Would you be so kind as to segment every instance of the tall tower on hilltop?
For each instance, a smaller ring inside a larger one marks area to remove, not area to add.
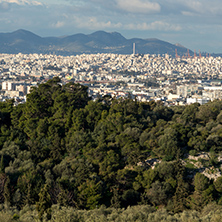
[[[134,42],[133,44],[133,55],[135,55],[136,48],[136,44]]]

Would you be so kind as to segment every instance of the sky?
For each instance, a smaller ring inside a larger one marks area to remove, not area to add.
[[[192,50],[211,53],[222,53],[222,0],[133,0],[0,0],[0,33],[12,32],[20,29],[24,29],[32,32],[42,37],[71,35],[79,33],[90,34],[96,31],[101,30],[108,32],[118,32],[128,39],[136,37],[145,39],[150,38],[155,38],[175,44],[178,43]]]

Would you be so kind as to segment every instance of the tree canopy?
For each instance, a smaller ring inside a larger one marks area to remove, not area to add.
[[[117,207],[126,207],[143,203],[155,206],[163,205],[176,212],[186,209],[193,209],[198,210],[213,200],[221,204],[221,177],[216,181],[209,180],[203,175],[195,172],[196,177],[190,178],[191,172],[182,162],[183,157],[190,152],[211,151],[211,166],[218,164],[213,155],[222,151],[222,133],[221,116],[222,102],[218,100],[201,106],[197,104],[181,107],[167,107],[153,101],[149,102],[139,102],[130,98],[120,99],[102,97],[93,102],[88,95],[87,87],[79,84],[71,83],[63,85],[57,77],[32,89],[25,104],[13,106],[13,101],[0,102],[0,154],[1,158],[0,187],[0,202],[22,209],[27,204],[31,205],[36,204],[40,219],[45,212],[50,217],[50,209],[53,204],[59,204],[80,209],[95,209],[102,205]],[[153,161],[160,161],[155,167],[151,167]]]

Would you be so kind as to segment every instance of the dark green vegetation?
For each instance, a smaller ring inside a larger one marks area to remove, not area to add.
[[[142,205],[129,207],[125,209],[115,208],[106,208],[102,205],[99,209],[89,210],[80,210],[70,207],[65,207],[57,205],[53,205],[51,209],[51,222],[222,222],[222,206],[214,204],[210,204],[205,207],[200,212],[193,210],[185,211],[175,214],[170,212],[165,209],[157,209],[148,205]],[[37,221],[38,214],[34,207],[26,205],[21,211],[15,209],[1,210],[0,215],[0,222],[10,222],[14,221],[21,222],[28,222]],[[43,221],[48,221],[46,213],[43,217]]]
[[[211,157],[209,163],[203,162],[207,166],[217,168],[220,164],[216,158],[222,149],[222,101],[215,101],[202,106],[195,104],[183,107],[177,106],[169,108],[159,103],[152,102],[144,103],[127,99],[112,99],[107,96],[92,102],[88,96],[87,87],[72,83],[61,85],[59,78],[54,78],[45,84],[41,84],[28,95],[26,103],[13,107],[13,101],[9,101],[0,103],[1,132],[0,137],[0,202],[8,209],[15,208],[19,211],[28,206],[35,206],[40,220],[52,218],[54,205],[60,206],[61,216],[66,210],[70,214],[83,216],[80,212],[95,214],[99,212],[105,217],[109,214],[124,214],[124,207],[132,213],[134,209],[142,208],[141,214],[146,211],[152,213],[158,208],[165,208],[171,214],[191,210],[196,213],[212,202],[217,206],[221,216],[222,192],[222,176],[214,181],[193,169],[191,164],[186,166],[182,161],[189,152],[195,154],[201,151],[209,152]],[[162,161],[152,169],[144,161],[148,159],[152,160],[155,158]],[[103,206],[103,213],[97,210],[90,211]],[[141,205],[136,208],[126,208],[135,205]],[[149,216],[143,216],[145,220]]]

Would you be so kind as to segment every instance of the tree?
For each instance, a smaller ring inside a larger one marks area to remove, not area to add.
[[[41,178],[41,173],[36,170],[33,170],[33,172],[30,168],[30,170],[19,176],[17,182],[17,188],[19,189],[22,196],[22,198],[23,204],[27,204],[30,205],[34,203],[38,200],[39,196],[39,192],[40,192],[43,181],[42,176]]]
[[[117,170],[120,168],[120,159],[118,154],[113,151],[115,150],[109,150],[105,155],[103,161],[99,162],[99,174],[102,175],[105,181],[113,181],[116,175]]]
[[[0,174],[5,172],[4,169],[5,171],[4,161],[4,157],[5,156],[1,155],[0,166]]]
[[[157,180],[152,184],[150,189],[148,190],[147,195],[148,198],[153,205],[159,205],[163,204],[166,205],[167,203],[167,202],[172,195],[172,188],[170,184],[166,182],[161,182]]]
[[[189,197],[189,201],[192,208],[192,209],[197,210],[201,210],[203,207],[204,206],[210,202],[213,201],[213,197],[214,187],[213,185],[208,182],[210,182],[209,179],[202,174],[197,172],[194,178],[194,186],[195,190],[193,194]]]
[[[93,180],[87,179],[83,184],[78,187],[79,195],[78,194],[78,199],[80,206],[81,207],[89,209],[94,209],[98,207],[99,207],[101,198],[102,198],[102,182],[100,181],[97,182],[96,179],[91,179]]]
[[[203,191],[207,189],[209,185],[209,179],[207,177],[200,173],[196,173],[196,174],[194,178],[194,183],[195,191]]]
[[[132,189],[128,189],[130,190],[125,190],[123,193],[122,198],[122,202],[124,207],[136,205],[139,201],[140,200],[140,196],[139,192],[136,191]]]
[[[96,124],[98,123],[101,118],[102,111],[106,109],[105,108],[101,102],[95,101],[96,102],[92,101],[89,101],[87,105],[85,107],[86,115],[86,119],[88,127],[92,132],[93,130],[94,129]]]
[[[49,221],[51,217],[51,205],[52,207],[51,198],[49,192],[49,187],[46,183],[42,188],[39,194],[39,200],[36,205],[36,209],[37,209],[40,221],[43,221],[43,216],[45,212],[46,214],[46,216]]]
[[[5,183],[4,186],[4,191],[3,195],[4,197],[4,203],[8,206],[12,205],[11,204],[12,196],[10,184],[10,179],[8,175]]]
[[[177,187],[175,193],[173,197],[173,205],[174,205],[173,209],[174,213],[182,212],[183,210],[187,209],[187,198],[189,194],[189,185],[186,183],[184,181],[181,175],[180,175],[177,181]]]
[[[135,143],[128,143],[121,149],[122,155],[126,158],[126,162],[130,165],[134,165],[142,160],[140,159],[141,155],[141,152],[139,144],[138,144],[134,142]]]
[[[222,108],[222,103],[220,102],[222,101],[216,100],[212,102],[208,102],[208,103],[203,105],[199,107],[199,111],[196,113],[196,117],[201,123],[205,123],[205,124],[211,120],[215,120],[220,112]]]
[[[4,173],[0,173],[0,202],[1,204],[4,203],[5,197],[4,192],[5,184],[8,178],[6,174]]]
[[[221,193],[222,193],[222,176],[220,176],[220,178],[219,176],[215,182],[214,180],[214,186],[217,191]]]
[[[173,115],[174,114],[172,109],[167,107],[168,106],[164,106],[161,104],[159,105],[157,105],[153,110],[154,115],[158,118],[156,119],[163,119],[167,121],[171,120],[171,119]]]
[[[113,193],[111,200],[111,207],[117,208],[117,209],[121,207],[121,197],[119,193],[119,187],[120,186],[116,185],[111,188],[112,195]]]
[[[157,149],[159,153],[163,155],[167,160],[171,160],[175,158],[176,156],[180,151],[179,147],[178,146],[178,135],[175,129],[170,128],[166,128],[164,131],[164,135],[160,136],[159,139],[159,149]]]
[[[183,120],[185,125],[195,125],[197,120],[196,119],[196,114],[198,111],[198,109],[200,105],[199,103],[193,103],[195,104],[187,105],[185,108],[182,113],[181,118]]]

